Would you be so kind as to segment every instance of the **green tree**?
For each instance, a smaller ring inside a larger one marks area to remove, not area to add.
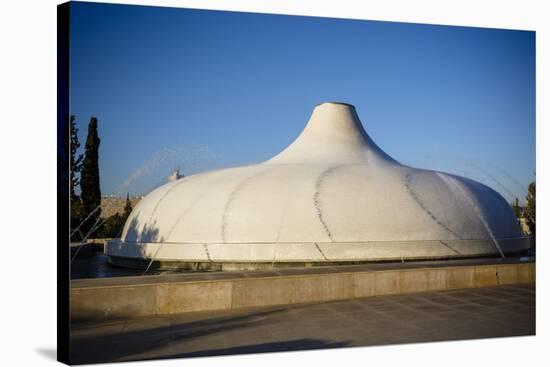
[[[96,237],[107,238],[115,238],[120,236],[123,230],[125,224],[132,210],[132,206],[129,194],[128,192],[126,199],[125,205],[122,214],[117,213],[107,218],[102,226],[96,233]]]
[[[110,238],[114,238],[119,236],[124,226],[126,220],[123,215],[119,214],[120,213],[116,213],[106,219],[104,224],[98,232],[97,237]]]
[[[79,179],[78,175],[82,168],[82,162],[83,158],[82,154],[77,154],[80,144],[78,137],[78,129],[75,122],[75,116],[71,114],[70,119],[70,195],[72,200],[76,200],[80,198],[76,194],[75,189],[79,184]]]
[[[526,224],[530,231],[534,237],[536,233],[536,184],[537,183],[533,182],[529,184],[528,191],[526,198],[526,204],[524,212],[524,216]]]
[[[123,215],[125,220],[127,219],[132,211],[132,206],[131,201],[129,195],[129,193],[127,193],[126,203],[125,204],[124,209],[124,213]]]
[[[70,222],[71,228],[76,228],[82,220],[82,212],[81,214],[82,207],[80,198],[76,193],[76,188],[79,184],[79,174],[81,170],[83,157],[81,153],[77,155],[80,144],[78,137],[78,130],[75,121],[75,116],[71,115],[69,120],[70,130],[70,165],[69,170],[70,176],[69,180],[70,186]],[[76,237],[79,238],[78,234]]]
[[[87,233],[94,225],[100,217],[101,211],[101,197],[99,167],[99,152],[100,140],[97,129],[98,125],[97,118],[93,117],[89,121],[87,139],[85,145],[85,154],[82,166],[80,181],[81,191],[82,213],[83,220],[88,218],[82,227],[83,233]]]

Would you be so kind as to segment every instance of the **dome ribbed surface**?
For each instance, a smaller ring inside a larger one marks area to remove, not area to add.
[[[484,255],[517,250],[513,244],[499,239],[520,237],[516,219],[508,203],[494,190],[473,180],[445,173],[408,167],[397,162],[376,145],[366,132],[353,106],[341,103],[323,103],[316,106],[309,121],[297,139],[279,154],[264,163],[196,174],[173,181],[153,191],[141,200],[128,219],[121,238],[110,243],[106,251],[109,255],[189,261],[232,262],[285,262],[358,261],[415,258],[439,258]]]

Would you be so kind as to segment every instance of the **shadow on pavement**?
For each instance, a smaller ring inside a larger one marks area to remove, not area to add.
[[[219,317],[196,321],[173,324],[169,321],[168,325],[150,327],[142,327],[136,330],[129,330],[125,328],[120,332],[114,332],[106,335],[100,332],[89,332],[91,329],[87,328],[87,332],[78,333],[78,324],[73,325],[75,330],[71,336],[71,362],[75,364],[110,362],[122,359],[128,360],[134,355],[144,355],[148,351],[167,346],[171,342],[188,340],[209,335],[241,328],[251,327],[262,321],[264,316],[274,314],[282,310],[270,310],[238,316],[226,317]],[[165,356],[156,356],[153,358],[161,358]],[[143,357],[135,359],[143,359],[148,357]],[[145,325],[147,320],[143,319]]]
[[[219,349],[215,349],[170,355],[165,358],[197,357],[204,356],[216,356],[240,354],[255,353],[262,353],[288,351],[310,350],[346,347],[351,346],[351,342],[336,342],[319,339],[299,339],[295,340],[285,341],[241,346]]]

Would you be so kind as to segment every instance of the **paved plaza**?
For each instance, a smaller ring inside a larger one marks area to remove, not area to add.
[[[72,323],[71,350],[73,363],[88,363],[148,359],[204,356],[361,346],[513,336],[535,335],[535,285],[518,285],[375,297],[326,303],[211,312],[198,312],[157,316],[112,321]]]

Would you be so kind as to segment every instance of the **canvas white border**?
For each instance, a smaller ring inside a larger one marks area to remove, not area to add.
[[[56,138],[56,5],[59,1],[31,1],[2,3],[0,30],[3,51],[0,63],[2,101],[2,116],[0,150],[3,171],[1,183],[4,200],[2,211],[4,258],[1,268],[3,277],[2,327],[3,351],[0,358],[6,366],[55,364],[55,295],[56,289],[55,256],[56,164],[55,158]],[[544,245],[548,242],[548,170],[543,168],[550,150],[544,143],[548,140],[547,116],[549,96],[547,91],[550,39],[544,1],[506,1],[404,1],[388,0],[374,3],[348,0],[328,1],[279,1],[211,0],[165,1],[146,1],[120,1],[116,3],[198,8],[377,20],[537,30],[537,140],[538,232],[537,337],[511,338],[375,347],[223,357],[140,362],[141,366],[170,366],[176,363],[188,366],[207,366],[223,364],[227,366],[254,366],[307,365],[333,366],[339,364],[450,366],[477,365],[517,366],[522,364],[541,365],[545,363],[545,346],[550,345],[548,335],[548,319],[541,310],[548,308],[548,273],[545,268],[548,258]],[[28,221],[30,212],[35,217]]]

